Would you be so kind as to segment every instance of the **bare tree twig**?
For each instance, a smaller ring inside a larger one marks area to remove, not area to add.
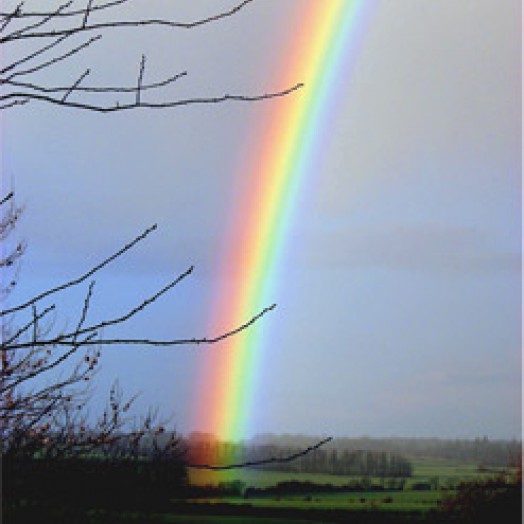
[[[124,338],[102,338],[83,342],[83,346],[98,345],[104,346],[113,345],[136,345],[166,347],[184,345],[211,345],[231,337],[246,329],[257,321],[263,316],[276,308],[276,304],[264,308],[257,314],[244,323],[235,328],[214,337],[190,338],[180,338],[169,340],[164,340]],[[39,345],[52,346],[73,346],[75,341],[69,340],[62,335],[53,338],[39,341]],[[9,349],[14,350],[26,349],[32,347],[32,342],[19,343],[12,344]],[[81,332],[87,332],[91,330],[86,328]]]
[[[156,26],[163,26],[173,28],[190,29],[217,21],[234,15],[254,0],[244,0],[244,1],[230,9],[221,13],[204,18],[191,22],[179,22],[162,19],[134,20],[135,21],[118,20],[77,27],[74,32],[78,33],[88,31],[97,30],[133,27]],[[55,12],[39,14],[45,18],[34,25],[28,26],[22,30],[0,38],[0,43],[6,43],[14,40],[34,38],[42,38],[55,37],[67,33],[71,29],[57,29],[48,31],[36,32],[26,32],[29,30],[42,26],[54,17],[65,16],[62,12],[71,2],[64,4]],[[84,8],[80,13],[85,15],[86,9]]]
[[[14,197],[14,193],[11,191],[4,197],[0,200],[0,206],[2,206],[3,205]]]
[[[157,229],[157,225],[155,224],[148,228],[141,234],[136,237],[130,242],[97,265],[79,277],[56,287],[48,290],[17,306],[4,310],[0,311],[0,317],[22,310],[39,301],[51,295],[73,286],[75,286],[85,281],[94,274],[131,249],[139,242],[148,236],[149,234]]]
[[[290,462],[315,450],[320,448],[320,447],[333,440],[332,436],[324,439],[316,444],[298,452],[284,457],[271,457],[266,459],[243,462],[235,464],[221,465],[199,464],[186,464],[186,467],[193,469],[220,471],[244,468],[279,463],[283,463]]]
[[[32,379],[37,376],[42,374],[56,367],[66,360],[78,350],[81,344],[75,344],[72,348],[59,357],[49,365],[42,366],[32,372],[25,374],[14,381],[9,383],[5,386],[0,387],[0,394],[8,390],[15,388],[22,383]],[[55,383],[51,386],[54,389],[59,389],[72,382],[67,381]]]
[[[47,87],[27,82],[21,82],[6,79],[3,83],[15,87],[24,88],[46,93],[58,93],[68,91],[71,87]],[[74,91],[89,93],[129,93],[136,92],[136,86],[124,87],[93,87],[83,87],[77,86]],[[186,71],[183,71],[167,78],[161,81],[149,84],[143,84],[141,87],[141,91],[149,90],[167,86],[169,84],[174,82],[188,74]]]
[[[67,98],[73,91],[77,90],[78,86],[82,81],[85,78],[90,74],[90,70],[88,68],[77,80],[66,92],[60,101],[65,102]]]
[[[16,16],[12,13],[0,12],[0,16],[22,19],[27,18],[39,18],[49,16],[51,12],[43,12],[33,11],[25,13],[20,10],[24,2],[20,2],[17,8],[18,13]],[[90,11],[93,12],[106,9],[120,5],[131,0],[115,0],[107,3],[91,7]],[[81,15],[85,15],[86,8],[79,10],[73,10],[65,12],[61,12],[54,15],[57,17],[72,17]]]
[[[3,21],[1,26],[0,27],[0,33],[4,31],[9,24],[13,19],[18,17],[21,12],[21,6],[22,8],[24,2],[22,0],[15,8],[12,12],[8,13],[4,13],[0,16],[4,17],[4,21]]]
[[[80,324],[73,333],[65,334],[60,336],[61,339],[66,339],[72,336],[76,336],[99,330],[125,322],[151,304],[158,300],[161,296],[165,294],[193,272],[194,266],[191,267],[158,291],[158,292],[146,299],[139,305],[131,309],[125,315],[109,320],[103,321],[83,329],[82,330]]]
[[[97,35],[84,42],[80,45],[59,56],[55,57],[48,61],[26,70],[16,72],[10,75],[7,79],[8,81],[13,79],[15,77],[27,75],[31,74],[53,65],[72,56],[77,53],[88,47],[95,42],[101,39],[103,35]]]
[[[87,23],[88,18],[91,12],[92,6],[92,0],[88,0],[87,6],[85,10],[85,14],[82,23],[82,28],[85,28]]]
[[[149,297],[119,316],[92,323],[87,321],[95,282],[89,284],[78,320],[73,330],[60,333],[42,322],[56,306],[49,306],[41,311],[38,302],[80,284],[131,249],[156,229],[156,223],[108,257],[79,276],[40,293],[22,303],[0,311],[2,327],[0,386],[0,449],[25,449],[30,454],[36,452],[62,454],[74,449],[94,449],[120,437],[114,433],[124,424],[124,415],[132,400],[124,404],[116,389],[111,388],[109,405],[93,430],[93,437],[85,435],[84,426],[87,415],[80,415],[74,410],[85,408],[89,390],[87,382],[96,374],[101,345],[137,345],[161,347],[183,345],[213,344],[233,336],[248,328],[263,316],[275,308],[275,304],[265,308],[244,323],[214,337],[170,339],[166,340],[122,338],[100,335],[101,330],[123,324],[152,304],[193,272],[192,266]],[[0,12],[0,45],[13,44],[13,60],[0,70],[0,110],[33,102],[42,102],[62,107],[106,113],[138,109],[160,109],[228,102],[254,102],[285,96],[301,88],[302,83],[278,91],[254,95],[230,94],[185,98],[165,97],[158,102],[144,100],[146,92],[154,93],[188,74],[184,71],[155,82],[144,83],[146,55],[142,54],[136,85],[80,85],[90,73],[89,67],[78,77],[50,85],[38,79],[40,73],[79,54],[109,32],[124,28],[157,27],[191,29],[234,15],[254,0],[242,0],[229,9],[207,17],[188,22],[151,18],[132,20],[121,19],[112,9],[127,4],[131,0],[106,0],[95,6],[93,0],[83,0],[85,8],[74,8],[72,0],[64,0],[56,9],[24,11],[22,1],[11,11]],[[292,456],[221,466],[197,464],[188,467],[202,469],[222,470],[291,461],[316,449],[331,439],[326,439]],[[0,236],[2,241],[12,229],[18,217],[19,208],[11,208],[0,219]],[[152,432],[152,415],[148,414],[133,437],[136,443]],[[39,383],[33,379],[52,370],[61,372],[50,384],[33,390],[31,386]],[[0,261],[2,269],[13,265],[24,251],[22,243]],[[61,366],[66,362],[74,363],[72,356],[85,350],[83,358],[72,367]],[[30,317],[20,326],[13,327],[13,322],[22,313]],[[111,104],[103,100],[103,95],[118,94],[116,103]],[[115,15],[98,22],[95,16],[96,12]],[[0,200],[1,206],[13,197],[12,193]],[[53,442],[49,448],[45,442],[46,436],[52,436]],[[130,101],[121,101],[119,95],[130,94]],[[85,101],[79,94],[95,94]],[[59,429],[59,433],[50,434],[51,425]],[[98,35],[88,38],[88,32],[99,31]],[[66,48],[59,47],[67,40]]]
[[[158,103],[148,102],[144,102],[128,104],[116,104],[112,106],[101,106],[85,103],[64,101],[47,96],[37,94],[25,93],[10,93],[6,95],[0,96],[0,101],[7,101],[12,98],[16,98],[25,97],[31,100],[36,100],[70,108],[90,110],[95,112],[108,113],[135,109],[139,108],[150,109],[162,109],[194,105],[199,105],[214,104],[231,101],[238,102],[253,102],[266,100],[285,96],[303,87],[303,83],[298,83],[292,87],[278,92],[266,93],[259,95],[248,96],[242,95],[230,95],[228,94],[216,97],[190,98]]]
[[[46,52],[52,49],[71,36],[72,36],[71,32],[70,34],[65,35],[58,38],[54,41],[47,45],[40,48],[33,52],[26,55],[22,58],[14,62],[0,70],[0,74],[3,74],[15,68],[24,63],[29,61]],[[7,83],[7,79],[3,79],[2,82]]]
[[[73,334],[73,341],[76,342],[78,336],[82,334],[81,331],[84,324],[86,320],[94,287],[95,285],[95,281],[91,281],[89,285],[87,294],[84,300],[83,308],[80,317],[79,321],[75,330]]]
[[[49,13],[42,17],[42,19],[35,23],[27,25],[21,29],[12,33],[6,37],[0,39],[0,43],[15,40],[22,38],[31,38],[30,34],[36,34],[28,32],[32,30],[42,26],[46,24],[58,16],[61,12],[72,4],[72,0],[71,0],[61,5],[54,11]],[[63,31],[61,34],[65,34]]]
[[[56,309],[56,305],[51,305],[44,310],[40,313],[33,317],[33,319],[20,328],[9,338],[5,341],[2,342],[2,349],[8,347],[23,334],[34,326],[35,322],[43,318],[52,311]]]
[[[143,77],[144,73],[145,65],[145,59],[146,61],[145,55],[142,55],[139,73],[137,86],[136,93],[136,106],[140,105],[140,96]]]
[[[142,55],[137,82],[133,87],[107,86],[80,86],[92,67],[79,77],[68,82],[52,86],[41,80],[37,74],[80,53],[109,32],[119,29],[153,26],[190,29],[233,16],[254,0],[243,0],[227,10],[189,22],[180,22],[165,18],[147,18],[135,20],[128,20],[117,18],[93,22],[93,13],[103,11],[108,15],[110,10],[126,3],[131,0],[109,0],[98,5],[93,5],[93,0],[82,0],[87,3],[83,9],[72,9],[70,0],[51,11],[23,11],[21,2],[14,11],[0,12],[4,20],[2,24],[5,29],[12,19],[18,21],[17,26],[8,34],[0,32],[0,44],[28,42],[36,49],[25,52],[24,56],[4,66],[0,72],[0,111],[33,102],[39,102],[72,109],[107,113],[139,109],[162,109],[207,104],[215,104],[233,101],[240,102],[254,102],[287,95],[300,88],[302,83],[279,91],[256,95],[226,94],[220,96],[183,98],[165,94],[160,101],[144,101],[144,91],[158,91],[186,75],[185,71],[153,83],[144,84],[146,55]],[[67,39],[97,30],[100,34],[64,51],[58,51],[58,46]],[[129,101],[118,99],[110,102],[102,98],[103,94],[118,94],[133,93],[134,99]],[[38,64],[22,69],[21,65],[32,62],[47,53],[55,54]],[[92,98],[71,100],[72,93],[100,95]],[[38,41],[53,40],[45,45],[39,45]]]
[[[17,106],[21,106],[26,104],[30,102],[30,98],[29,97],[21,98],[20,96],[20,98],[4,104],[0,104],[0,110],[3,110],[11,108]]]

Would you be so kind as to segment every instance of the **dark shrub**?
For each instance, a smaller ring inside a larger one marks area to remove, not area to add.
[[[522,524],[522,481],[519,477],[510,482],[502,476],[498,476],[489,479],[465,483],[461,483],[456,494],[445,498],[435,516],[435,520],[440,523],[483,524],[503,523],[508,524]]]

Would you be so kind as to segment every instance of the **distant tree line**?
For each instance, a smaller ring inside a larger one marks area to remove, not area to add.
[[[404,488],[404,481],[393,481],[392,485],[385,486],[380,484],[374,484],[364,478],[359,481],[353,481],[345,485],[321,484],[309,481],[282,481],[273,486],[261,487],[247,487],[243,492],[244,498],[267,497],[282,497],[292,495],[308,495],[324,493],[340,493],[363,492],[361,493],[388,491],[402,491]]]
[[[521,440],[492,440],[485,437],[473,439],[406,438],[337,438],[330,442],[329,448],[335,448],[340,452],[346,449],[387,452],[394,453],[409,457],[423,457],[453,460],[485,466],[493,466],[500,467],[515,466],[520,464],[522,444]],[[295,435],[273,435],[267,434],[254,438],[253,443],[258,445],[265,444],[273,444],[283,447],[298,447],[311,440],[311,436]]]
[[[397,478],[404,478],[412,476],[412,466],[406,458],[397,453],[386,451],[355,450],[350,448],[342,449],[332,447],[328,449],[316,449],[290,462],[278,462],[257,467],[269,470],[299,473],[320,473],[340,475],[365,476]],[[280,446],[276,444],[259,445],[255,444],[240,444],[220,441],[212,439],[186,440],[188,462],[206,461],[210,463],[253,462],[259,462],[266,457],[288,457],[300,452],[307,444],[303,442],[301,446]]]
[[[322,473],[338,475],[404,478],[412,476],[412,467],[409,461],[399,454],[385,451],[372,451],[347,449],[339,450],[335,448],[327,450],[320,449],[291,463],[277,464],[271,467],[272,470],[302,473]],[[276,446],[254,447],[252,452],[264,454]],[[280,453],[288,453],[294,448],[278,448]]]

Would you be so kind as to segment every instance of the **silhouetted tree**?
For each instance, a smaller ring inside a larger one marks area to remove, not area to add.
[[[21,303],[1,309],[2,331],[0,381],[0,438],[3,454],[32,454],[36,452],[56,456],[89,450],[113,443],[129,422],[128,412],[133,399],[124,400],[119,388],[115,385],[110,392],[108,405],[94,425],[90,424],[83,409],[89,397],[88,385],[98,368],[101,346],[133,344],[168,347],[191,344],[212,344],[242,331],[275,306],[268,307],[242,325],[228,332],[212,337],[160,340],[152,338],[126,338],[109,336],[110,328],[126,323],[171,290],[181,281],[193,272],[192,266],[171,280],[163,287],[124,314],[92,323],[87,320],[95,285],[94,279],[88,284],[81,312],[74,326],[68,330],[58,330],[54,327],[57,323],[47,321],[57,309],[56,301],[64,291],[85,283],[100,271],[133,248],[155,230],[153,226],[111,255],[78,277],[44,291]],[[3,288],[4,302],[15,286],[17,280],[10,275],[24,251],[24,244],[18,243],[10,251],[6,246],[9,235],[14,229],[21,211],[13,203],[12,192],[1,201],[0,207],[4,212],[0,221],[2,245],[7,251],[0,261],[3,282],[10,282]],[[152,432],[159,431],[161,427],[154,429],[154,416],[149,413],[132,434],[139,440]],[[59,376],[56,370],[63,370]]]
[[[191,344],[212,344],[244,330],[275,306],[269,306],[242,325],[233,327],[230,331],[210,337],[160,339],[110,337],[111,328],[123,325],[171,290],[192,273],[193,267],[174,277],[163,287],[123,314],[90,323],[87,318],[95,288],[94,278],[99,272],[140,243],[157,228],[153,225],[102,261],[75,278],[43,291],[27,300],[1,309],[2,329],[0,384],[0,436],[3,457],[52,457],[84,456],[95,451],[107,454],[140,454],[140,443],[165,432],[152,413],[146,415],[131,432],[124,430],[130,422],[128,414],[133,398],[125,399],[117,385],[110,390],[107,407],[94,423],[87,420],[84,408],[89,397],[89,384],[99,365],[100,350],[103,346],[128,344],[167,347]],[[88,83],[91,68],[61,84],[47,84],[40,73],[51,72],[59,64],[67,64],[110,32],[140,29],[145,26],[172,29],[189,29],[228,18],[248,6],[254,0],[245,0],[226,10],[189,22],[181,22],[167,18],[122,19],[122,10],[133,0],[109,0],[99,3],[87,0],[79,7],[72,0],[65,2],[3,2],[0,11],[0,40],[3,62],[0,72],[0,110],[38,102],[75,109],[100,112],[114,112],[141,108],[162,109],[197,104],[212,104],[230,101],[253,102],[289,94],[302,85],[286,86],[282,91],[250,95],[218,94],[214,97],[175,98],[167,89],[189,73],[180,71],[151,82],[145,81],[147,57],[143,54],[138,62],[136,79],[128,84],[93,85]],[[2,272],[2,299],[4,304],[16,284],[16,273],[11,274],[26,247],[20,242],[10,251],[5,251],[8,236],[12,234],[20,213],[10,193],[1,200],[0,235],[3,253],[0,265]],[[57,301],[63,291],[82,285],[86,286],[81,312],[71,329],[56,329]],[[179,458],[178,440],[174,434],[162,447],[152,448],[161,455]],[[217,465],[207,464],[199,467],[218,469]],[[224,467],[243,467],[239,464]],[[276,460],[266,457],[265,462]]]

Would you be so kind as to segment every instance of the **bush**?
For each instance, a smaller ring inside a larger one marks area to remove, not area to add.
[[[431,489],[431,484],[426,482],[420,482],[412,485],[411,488],[414,491],[430,491]]]
[[[115,509],[145,509],[167,504],[186,483],[186,472],[182,463],[173,461],[156,461],[145,459],[107,459],[64,458],[44,459],[3,457],[3,491],[4,507],[18,507],[24,505],[53,505],[57,507],[83,507]]]
[[[500,475],[489,479],[459,484],[457,493],[444,499],[436,516],[435,521],[445,523],[478,524],[500,522],[507,524],[520,524],[522,520],[522,478],[518,477],[509,482],[504,476]]]

